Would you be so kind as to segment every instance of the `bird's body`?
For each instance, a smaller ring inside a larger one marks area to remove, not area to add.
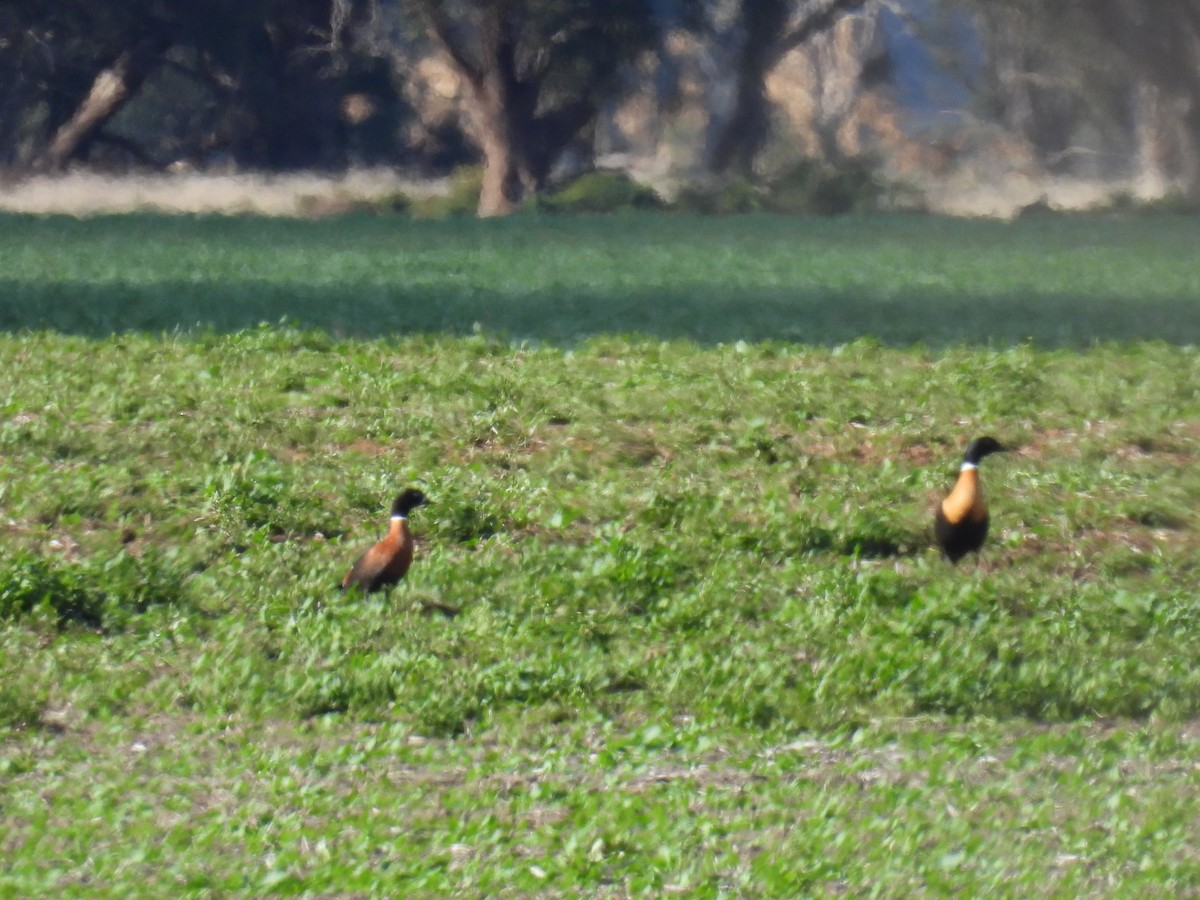
[[[394,585],[405,576],[412,562],[414,551],[414,540],[408,525],[408,514],[414,508],[427,502],[425,496],[418,490],[410,488],[398,495],[394,501],[388,532],[385,537],[361,555],[342,580],[341,586],[344,590],[355,585],[368,593]]]
[[[979,480],[979,463],[983,457],[1005,449],[993,438],[983,437],[972,441],[965,454],[955,486],[948,496],[939,504],[935,512],[934,529],[935,539],[944,556],[952,562],[956,562],[968,553],[978,551],[986,538],[989,526],[989,513]]]

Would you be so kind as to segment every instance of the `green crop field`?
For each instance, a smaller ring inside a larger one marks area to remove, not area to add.
[[[319,222],[141,216],[84,220],[0,216],[0,896],[777,896],[1200,896],[1200,296],[1200,219],[1044,217],[1007,223],[902,216],[836,220],[658,215],[428,222],[369,217]],[[993,529],[981,555],[951,567],[931,545],[932,505],[952,485],[966,441],[986,432],[1015,448],[982,464]],[[413,483],[433,501],[412,514],[418,556],[407,579],[387,595],[344,595],[336,586],[355,556],[383,532],[392,495]]]

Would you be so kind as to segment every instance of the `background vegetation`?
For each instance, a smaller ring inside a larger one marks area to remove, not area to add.
[[[0,13],[0,168],[14,176],[84,165],[99,169],[261,171],[387,166],[441,176],[464,164],[483,164],[475,205],[482,215],[509,214],[571,177],[602,164],[675,189],[771,180],[797,166],[830,165],[869,175],[878,168],[910,178],[990,183],[1012,172],[1027,180],[1059,175],[1133,187],[1150,197],[1176,191],[1194,200],[1200,180],[1200,85],[1192,74],[1200,37],[1200,5],[1194,0],[1155,5],[1136,0],[1053,3],[1025,0],[1000,6],[975,0],[559,0],[214,0],[201,7],[158,0],[9,0]]]
[[[252,893],[783,896],[811,893],[1185,894],[1197,888],[1197,633],[1198,369],[1194,219],[1035,219],[1008,224],[899,217],[814,222],[769,216],[710,219],[655,215],[420,222],[362,217],[335,224],[231,219],[1,219],[0,524],[8,551],[0,563],[0,886],[14,893]],[[930,506],[952,481],[965,440],[986,431],[1019,448],[984,465],[994,532],[982,557],[951,568],[929,546]],[[414,482],[434,500],[413,517],[421,545],[410,577],[389,596],[347,597],[334,587],[356,552],[379,535],[391,494]]]
[[[628,334],[711,343],[771,339],[835,346],[866,335],[889,345],[1015,344],[1029,340],[1042,347],[1086,348],[1097,341],[1156,339],[1190,345],[1198,336],[1194,298],[1199,266],[1190,259],[1200,228],[1189,216],[1033,217],[1014,223],[901,215],[816,220],[769,215],[716,218],[646,213],[617,216],[518,217],[511,224],[351,217],[319,222],[220,217],[0,217],[0,251],[6,263],[0,278],[0,326],[12,331],[31,327],[94,337],[130,331],[234,331],[283,322],[344,337],[380,337],[396,334],[491,334],[505,340],[568,344],[595,334]]]

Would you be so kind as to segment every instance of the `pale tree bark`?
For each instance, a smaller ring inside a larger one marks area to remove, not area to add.
[[[602,30],[614,21],[628,21],[631,11],[582,5],[584,15],[564,18],[553,35],[536,34],[537,0],[476,0],[451,17],[443,0],[413,0],[428,36],[446,57],[464,85],[467,132],[483,156],[484,174],[478,209],[479,216],[505,216],[546,185],[552,166],[567,146],[593,121],[619,66],[619,56],[636,52],[645,36],[623,43]],[[589,78],[563,89],[563,74],[574,62],[590,62]],[[598,47],[601,56],[588,59]]]
[[[1160,89],[1147,82],[1135,86],[1133,100],[1135,169],[1139,192],[1146,197],[1161,196],[1178,187],[1195,190],[1200,181],[1200,130],[1188,103],[1177,96],[1166,97]]]
[[[845,15],[860,9],[872,0],[823,0],[798,11],[796,0],[742,0],[740,25],[742,32],[740,50],[737,54],[735,68],[735,97],[732,113],[725,122],[713,143],[709,165],[713,172],[720,174],[732,171],[744,175],[752,175],[755,162],[770,132],[769,104],[765,91],[766,78],[771,69],[788,53],[808,43],[816,36],[830,29]]]
[[[1139,146],[1140,161],[1151,159],[1162,168],[1161,175],[1182,186],[1192,196],[1200,196],[1200,0],[1176,0],[1161,7],[1134,0],[1097,0],[1085,8],[1103,39],[1123,52],[1133,70],[1146,80],[1141,88],[1134,87],[1133,103],[1138,104],[1152,97],[1152,115],[1159,119],[1148,132],[1159,139],[1159,146]],[[1135,126],[1140,145],[1146,134],[1135,113]]]
[[[515,37],[510,33],[505,4],[497,4],[487,12],[487,19],[483,24],[479,65],[468,70],[467,88],[472,97],[471,116],[484,159],[484,174],[478,212],[481,217],[505,215],[514,210],[524,197],[537,189],[539,178],[529,157],[528,142],[522,132],[527,130],[532,118],[530,90],[516,78]]]
[[[1075,149],[1071,143],[1083,124],[1114,136],[1105,152],[1131,152],[1130,167],[1144,174],[1148,184],[1154,181],[1200,195],[1200,0],[1172,0],[1168,3],[1143,0],[1014,0],[1002,5],[989,0],[974,0],[981,22],[1002,121],[1039,151],[1043,164],[1066,158]]]
[[[134,95],[159,61],[166,48],[164,43],[157,41],[145,41],[135,47],[121,52],[116,59],[96,76],[87,95],[75,112],[56,132],[46,148],[35,162],[35,168],[44,171],[60,171],[74,158],[82,154],[101,129]]]
[[[515,48],[508,22],[510,4],[500,1],[483,7],[475,32],[476,45],[474,54],[466,47],[460,24],[450,19],[437,2],[422,3],[420,8],[429,34],[461,76],[466,87],[468,123],[483,156],[484,174],[478,210],[479,216],[498,216],[512,212],[535,181],[530,165],[524,156],[519,133],[522,102],[522,87],[515,75]]]

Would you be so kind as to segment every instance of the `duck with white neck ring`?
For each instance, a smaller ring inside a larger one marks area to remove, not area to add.
[[[414,552],[414,538],[408,526],[408,514],[418,506],[427,504],[428,500],[422,492],[415,488],[408,488],[399,494],[394,501],[387,535],[360,556],[340,583],[343,590],[353,586],[359,587],[366,593],[390,587],[402,579],[410,567]]]
[[[1007,449],[992,437],[984,436],[971,441],[964,455],[957,481],[952,491],[938,506],[935,512],[934,532],[935,540],[945,557],[954,564],[969,552],[979,552],[988,532],[989,515],[979,479],[979,464],[984,457]]]

